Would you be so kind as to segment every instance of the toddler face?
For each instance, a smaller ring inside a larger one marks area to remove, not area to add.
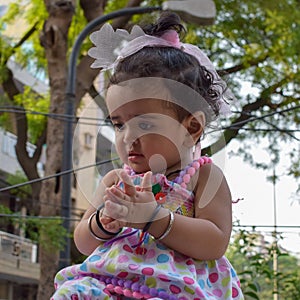
[[[182,155],[184,155],[184,141],[188,133],[185,127],[178,120],[175,110],[167,105],[164,100],[149,98],[136,100],[136,96],[132,101],[124,101],[122,95],[122,87],[118,87],[118,93],[108,90],[106,101],[111,121],[114,127],[116,147],[118,153],[122,161],[127,164],[137,173],[143,173],[150,170],[155,173],[165,173],[166,170],[181,169]]]

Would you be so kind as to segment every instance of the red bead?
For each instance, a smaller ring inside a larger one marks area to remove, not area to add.
[[[160,192],[156,194],[155,197],[156,200],[158,204],[162,204],[166,202],[166,194],[162,192]]]

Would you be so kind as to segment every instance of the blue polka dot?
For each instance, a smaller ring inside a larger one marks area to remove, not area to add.
[[[157,261],[160,263],[165,263],[169,261],[169,257],[165,254],[161,254],[157,257]]]
[[[234,269],[232,267],[231,270],[231,275],[232,277],[236,277],[237,275]]]
[[[166,246],[160,243],[157,243],[156,247],[157,245],[157,248],[164,250],[168,249],[167,248]]]
[[[80,267],[80,270],[85,271],[87,271],[87,264],[86,263],[82,263]]]
[[[97,252],[103,253],[107,252],[110,248],[111,247],[108,247],[104,248],[98,248],[99,251]]]
[[[92,295],[94,296],[98,296],[102,294],[102,291],[100,289],[96,288],[92,288],[91,291],[92,291]]]
[[[210,287],[211,289],[212,286],[210,282],[209,278],[207,278],[206,282],[209,288]]]
[[[82,285],[76,284],[75,287],[78,292],[84,292],[85,291],[85,287]]]
[[[101,256],[95,255],[92,256],[88,258],[90,259],[87,259],[91,262],[94,262],[100,260],[101,258]]]
[[[201,278],[198,282],[199,285],[203,290],[205,286],[205,281],[202,279]]]

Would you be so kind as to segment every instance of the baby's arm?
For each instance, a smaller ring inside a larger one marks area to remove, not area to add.
[[[74,239],[76,246],[80,252],[86,255],[90,255],[99,244],[100,242],[92,236],[89,230],[88,219],[104,201],[104,197],[106,188],[115,185],[119,180],[118,174],[120,170],[113,170],[105,175],[97,188],[93,201],[87,210],[84,214],[81,220],[76,227],[74,233]],[[96,235],[103,238],[107,238],[112,237],[103,233],[98,227],[96,223],[95,217],[93,217],[91,221],[91,225],[93,230]]]
[[[221,170],[213,164],[208,164],[201,167],[195,188],[195,218],[192,218],[176,214],[172,228],[169,234],[161,241],[169,247],[191,257],[203,260],[219,259],[225,252],[229,242],[232,226],[232,207],[230,191],[225,178]],[[154,237],[159,237],[162,230],[166,230],[169,223],[169,219],[163,218],[153,223],[149,231]]]

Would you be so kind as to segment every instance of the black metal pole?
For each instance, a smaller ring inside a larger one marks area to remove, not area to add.
[[[72,167],[72,151],[73,129],[73,121],[74,110],[76,82],[76,64],[80,49],[81,46],[86,37],[97,27],[110,20],[118,17],[131,15],[148,13],[163,9],[159,6],[155,7],[137,7],[125,8],[99,17],[88,23],[78,36],[75,42],[70,56],[67,83],[65,102],[65,114],[71,117],[65,122],[64,131],[63,157],[62,159],[63,163],[62,167],[62,171],[70,170]],[[70,222],[71,212],[70,214],[71,201],[72,173],[68,173],[62,176],[62,210],[61,214],[64,219],[63,225],[69,234],[70,231]],[[62,268],[70,264],[70,239],[67,237],[65,248],[60,254],[59,268]]]

